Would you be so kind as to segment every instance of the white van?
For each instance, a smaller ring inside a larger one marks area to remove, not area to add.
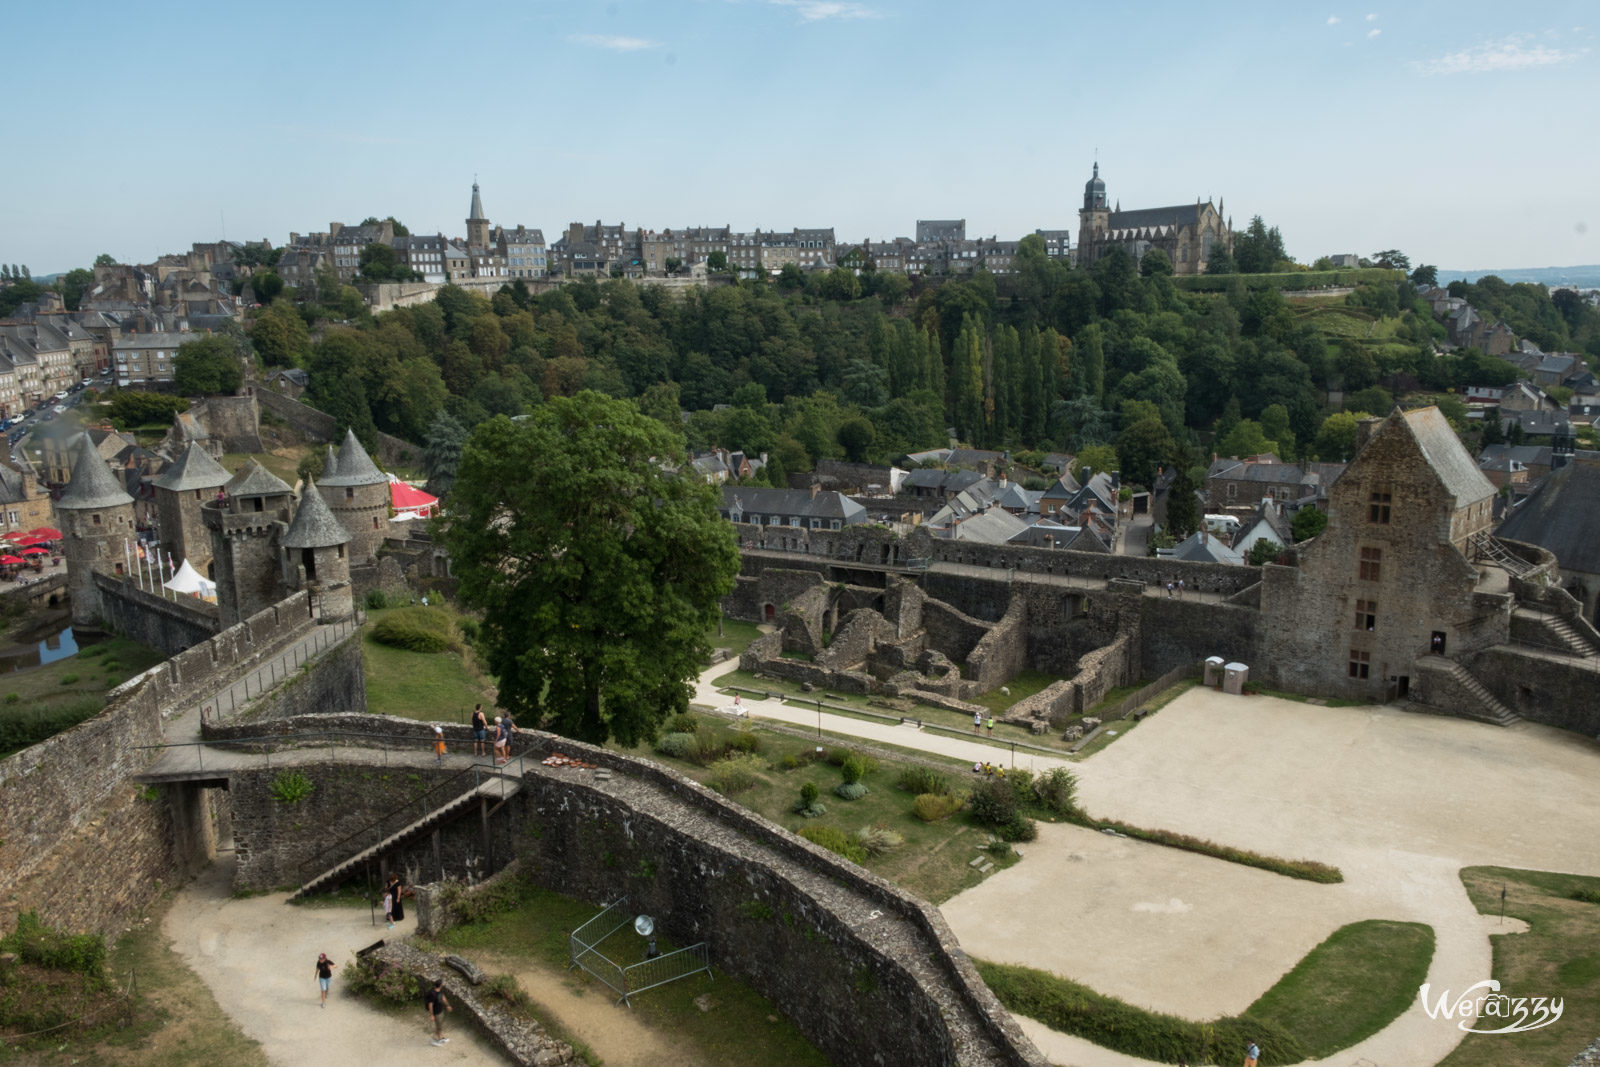
[[[1239,519],[1231,515],[1217,514],[1206,514],[1204,519],[1207,530],[1212,535],[1231,538],[1237,534],[1242,525]]]

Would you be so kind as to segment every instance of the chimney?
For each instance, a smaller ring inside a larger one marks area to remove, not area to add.
[[[810,487],[810,495],[811,499],[815,499],[818,495],[820,490],[820,486],[818,482],[813,481]]]
[[[1383,421],[1383,417],[1377,416],[1371,416],[1358,422],[1356,429],[1355,450],[1357,455],[1370,440],[1377,428]]]

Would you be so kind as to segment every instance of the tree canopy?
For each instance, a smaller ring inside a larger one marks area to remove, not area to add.
[[[733,529],[716,515],[716,490],[685,467],[682,437],[627,401],[584,390],[571,398],[555,398],[518,423],[500,416],[478,426],[463,449],[444,537],[464,602],[484,611],[480,646],[500,685],[499,703],[531,724],[596,744],[614,738],[628,746],[651,736],[664,717],[687,709],[691,679],[709,652],[707,633],[739,567]]]
[[[174,387],[178,393],[189,396],[234,393],[243,381],[242,357],[248,354],[248,346],[241,335],[237,337],[224,333],[216,333],[181,343],[174,360]]]

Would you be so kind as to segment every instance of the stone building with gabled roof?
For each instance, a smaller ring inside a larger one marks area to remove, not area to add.
[[[1495,491],[1437,408],[1429,407],[1364,421],[1358,429],[1358,453],[1329,491],[1329,523],[1322,534],[1297,547],[1297,567],[1265,566],[1260,597],[1267,675],[1300,691],[1357,699],[1386,699],[1407,694],[1426,657],[1461,656],[1504,642],[1509,631],[1509,597],[1487,595],[1472,559],[1477,539],[1490,529]]]
[[[353,564],[360,565],[372,561],[384,539],[390,514],[391,497],[387,476],[379,470],[352,431],[347,431],[330,473],[326,466],[318,490],[333,513],[352,535],[349,551]]]

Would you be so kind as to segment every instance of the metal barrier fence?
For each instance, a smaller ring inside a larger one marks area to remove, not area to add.
[[[702,972],[712,975],[708,946],[703,942],[627,965],[617,963],[602,952],[600,947],[611,935],[634,923],[625,906],[628,899],[624,897],[612,903],[569,935],[570,968],[578,967],[618,994],[618,1002],[631,1006],[630,996]]]
[[[356,618],[318,627],[307,637],[299,640],[269,661],[225,687],[218,690],[212,698],[202,704],[201,721],[209,722],[235,714],[237,710],[271,690],[310,660],[346,637],[360,626],[362,619]]]

